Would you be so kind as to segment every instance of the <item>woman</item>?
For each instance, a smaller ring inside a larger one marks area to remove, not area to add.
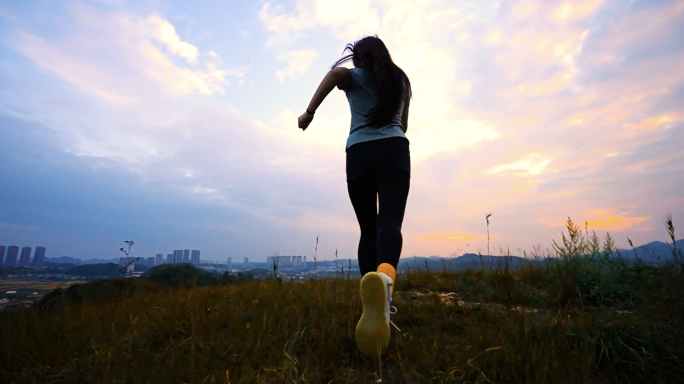
[[[350,132],[346,148],[346,168],[348,193],[360,226],[361,234],[358,250],[359,267],[362,277],[360,285],[363,313],[356,328],[356,342],[361,352],[366,355],[379,357],[387,349],[390,335],[390,305],[403,241],[401,231],[410,182],[410,163],[409,142],[406,135],[411,88],[409,80],[404,71],[394,64],[384,43],[376,35],[366,37],[344,48],[352,53],[337,61],[320,84],[305,112],[298,119],[299,127],[305,131],[313,119],[316,109],[335,86],[344,91],[348,99],[352,115]],[[356,68],[350,69],[337,66],[351,60]]]

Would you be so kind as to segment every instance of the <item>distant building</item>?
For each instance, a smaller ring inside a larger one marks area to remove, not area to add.
[[[190,250],[187,249],[183,251],[183,257],[182,262],[185,263],[190,263]]]
[[[151,268],[155,266],[155,257],[148,257],[145,264],[147,267]]]
[[[20,264],[22,266],[29,266],[30,264],[31,254],[32,248],[27,246],[23,247],[22,247],[21,251]]]
[[[167,256],[166,263],[169,264],[173,263],[173,254],[167,254]]]
[[[16,266],[17,259],[19,252],[19,247],[17,246],[9,246],[7,249],[5,258],[4,263],[4,265],[9,266]]]
[[[3,265],[5,252],[7,247],[5,246],[0,246],[0,266]]]
[[[173,255],[173,263],[181,263],[182,261],[183,254],[183,250],[174,250]]]
[[[227,265],[229,268],[232,264],[232,257],[228,257],[227,260]]]
[[[246,257],[244,259],[244,264],[248,264],[249,263],[249,259],[250,258]]]
[[[267,259],[267,264],[269,265],[276,264],[281,267],[304,267],[302,260],[303,256],[268,256]]]
[[[125,267],[126,269],[126,273],[130,273],[134,271],[135,264],[141,263],[139,262],[141,261],[135,262],[135,258],[131,257],[120,257],[119,263],[120,267]],[[144,264],[144,260],[143,258],[143,262]]]
[[[163,254],[157,254],[156,257],[155,261],[154,266],[157,266],[163,264],[164,256]]]
[[[191,261],[192,264],[197,266],[200,265],[200,250],[192,250]]]
[[[34,253],[33,263],[32,264],[37,266],[44,265],[45,259],[46,248],[41,246],[37,246]]]

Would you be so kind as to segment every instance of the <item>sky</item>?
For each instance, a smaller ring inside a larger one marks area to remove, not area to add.
[[[490,254],[552,251],[552,239],[559,243],[568,218],[603,239],[609,231],[619,247],[669,239],[662,220],[671,213],[677,229],[684,223],[684,1],[583,0],[571,1],[346,0],[207,1],[64,1],[0,2],[0,245],[47,246],[47,257],[117,258],[126,239],[135,241],[131,255],[146,257],[179,249],[200,249],[204,260],[263,260],[272,254],[313,256],[318,236],[318,259],[356,258],[359,229],[346,189],[345,148],[351,117],[345,94],[336,89],[326,98],[306,132],[297,128],[297,117],[303,113],[321,80],[343,53],[345,45],[375,33],[385,42],[395,63],[407,73],[413,88],[408,127],[412,164],[411,185],[404,223],[402,257],[487,252],[489,230]]]

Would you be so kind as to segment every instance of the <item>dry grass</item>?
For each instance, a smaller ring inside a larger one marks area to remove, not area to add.
[[[444,271],[422,272],[401,271],[393,303],[399,311],[392,319],[403,332],[392,330],[390,347],[380,364],[359,354],[354,343],[354,328],[360,316],[359,280],[342,278],[291,283],[273,279],[223,286],[168,289],[159,287],[130,290],[126,296],[83,300],[77,304],[65,299],[49,310],[41,307],[17,310],[0,318],[0,383],[356,383],[385,382],[422,383],[634,383],[682,382],[684,347],[684,281],[680,264],[673,263],[660,267],[611,263],[599,258],[575,256],[518,270],[448,272]],[[140,284],[129,278],[128,285]]]

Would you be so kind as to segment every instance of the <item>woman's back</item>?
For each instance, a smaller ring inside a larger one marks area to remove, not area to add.
[[[382,126],[378,127],[370,125],[368,117],[369,113],[378,104],[378,91],[377,86],[369,76],[368,71],[364,68],[354,68],[349,71],[352,79],[348,87],[343,89],[349,102],[351,113],[351,120],[350,135],[347,141],[347,148],[356,143],[373,140],[391,137],[406,137],[404,133],[404,128],[402,124],[402,112],[404,108],[404,100],[401,101],[397,112],[390,122]]]

